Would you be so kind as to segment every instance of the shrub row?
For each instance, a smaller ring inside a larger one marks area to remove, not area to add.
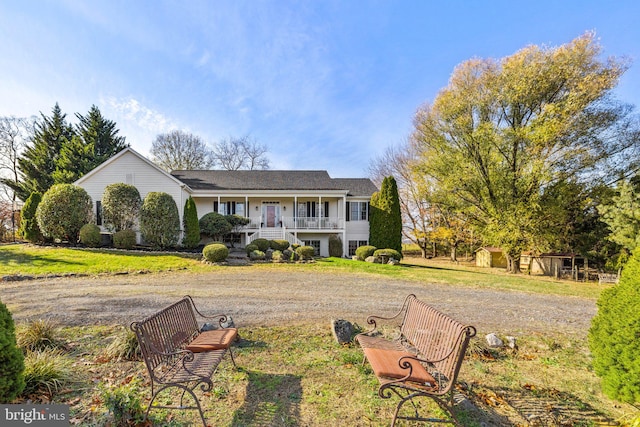
[[[374,246],[368,245],[364,245],[356,248],[356,256],[358,260],[363,261],[372,256],[376,257],[379,261],[383,255],[384,256],[400,261],[402,258],[402,254],[396,250],[388,248],[382,249],[378,249]]]

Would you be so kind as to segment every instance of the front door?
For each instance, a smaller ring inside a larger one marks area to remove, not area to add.
[[[265,206],[266,212],[266,227],[275,227],[276,225],[276,206],[272,205],[267,205]]]

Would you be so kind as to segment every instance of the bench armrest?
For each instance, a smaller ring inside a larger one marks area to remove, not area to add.
[[[193,300],[189,295],[185,295],[186,296],[183,298],[188,298],[191,302],[191,304],[193,308],[198,315],[204,319],[217,319],[218,326],[222,327],[222,324],[227,322],[228,318],[226,314],[205,315],[197,309]]]
[[[377,321],[375,320],[389,321],[397,319],[405,312],[408,306],[409,300],[417,297],[413,294],[409,294],[406,298],[400,310],[394,315],[390,317],[386,317],[374,315],[367,316],[366,323],[369,325],[373,325],[371,329],[364,333],[369,333],[374,332],[377,328]]]

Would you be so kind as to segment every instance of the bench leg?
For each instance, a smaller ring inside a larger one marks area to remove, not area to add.
[[[459,426],[459,424],[453,415],[451,419],[429,418],[421,417],[415,404],[412,399],[420,396],[427,397],[431,397],[445,413],[451,413],[450,409],[443,405],[443,403],[438,399],[419,392],[412,393],[402,396],[396,389],[392,389],[401,399],[398,403],[392,420],[391,427],[395,427],[397,419],[424,422],[436,423],[451,424]],[[414,406],[415,416],[400,416],[399,413],[403,405],[408,402],[409,402]]]
[[[233,364],[234,368],[237,368],[231,347],[229,347],[228,350],[229,353]]]
[[[185,386],[181,384],[169,384],[158,389],[158,391],[153,395],[145,414],[144,420],[145,422],[148,418],[149,413],[152,408],[175,409],[197,409],[200,415],[201,419],[203,423],[203,427],[207,427],[206,420],[199,400],[191,388]],[[160,406],[153,406],[153,403],[158,395],[163,391],[172,387],[177,387],[183,390],[182,394],[180,398],[180,407]],[[182,405],[184,396],[185,393],[189,393],[193,398],[195,402],[196,407],[185,407]]]

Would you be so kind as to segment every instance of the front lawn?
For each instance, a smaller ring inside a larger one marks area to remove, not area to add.
[[[189,269],[196,270],[203,267],[198,254],[177,254],[149,253],[143,252],[53,247],[44,247],[25,244],[0,246],[0,276],[37,276],[78,274],[91,275],[108,273],[112,274],[139,271],[152,272]]]

